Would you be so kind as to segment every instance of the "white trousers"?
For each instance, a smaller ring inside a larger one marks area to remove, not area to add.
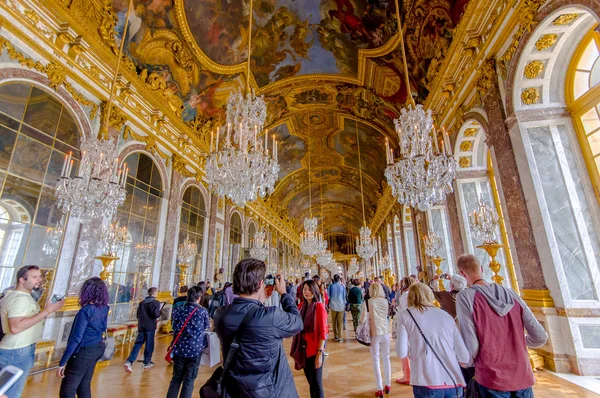
[[[370,353],[371,353],[373,369],[375,375],[377,386],[377,390],[383,390],[384,386],[391,386],[391,374],[390,351],[390,334],[371,337]],[[382,379],[380,364],[380,357],[383,361],[384,375],[384,379]]]

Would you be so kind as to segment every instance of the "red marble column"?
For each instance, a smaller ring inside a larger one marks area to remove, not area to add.
[[[512,144],[505,121],[506,117],[496,77],[494,82],[483,97],[483,105],[488,117],[488,144],[494,150],[497,176],[501,183],[506,207],[515,245],[515,251],[522,277],[522,284],[525,289],[547,290],[543,275],[542,266],[538,253],[530,217],[519,174]]]

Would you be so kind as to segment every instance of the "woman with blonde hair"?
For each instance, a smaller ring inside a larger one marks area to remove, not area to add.
[[[389,304],[381,283],[372,283],[369,288],[369,299],[370,333],[371,337],[370,350],[373,368],[375,374],[377,386],[376,397],[383,397],[384,393],[389,394],[391,389],[390,337],[390,331],[388,315]],[[384,379],[382,379],[380,364],[380,356],[383,359]]]
[[[396,316],[394,320],[394,327],[395,335],[398,336],[399,330],[398,326],[400,313],[408,308],[408,293],[410,286],[419,282],[411,276],[406,276],[401,279],[400,288],[396,302]],[[409,358],[407,357],[401,359],[403,374],[402,378],[396,379],[396,383],[408,385],[410,382],[410,365]],[[396,337],[396,351],[399,356],[399,339]]]
[[[465,383],[461,370],[461,363],[466,364],[469,360],[469,354],[453,318],[446,312],[434,306],[434,295],[430,288],[421,282],[410,286],[408,297],[408,308],[399,315],[399,331],[398,335],[400,356],[404,358],[410,355],[410,362],[411,372],[410,383],[413,387],[414,398],[430,397],[435,398],[462,398]]]

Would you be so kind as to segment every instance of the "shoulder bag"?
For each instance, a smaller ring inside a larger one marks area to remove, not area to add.
[[[200,398],[221,398],[225,396],[223,388],[223,381],[224,377],[231,366],[234,358],[240,346],[239,340],[245,329],[249,321],[260,307],[261,306],[256,305],[246,313],[236,332],[232,343],[229,349],[227,357],[225,360],[224,365],[217,368],[209,379],[200,389]]]
[[[109,361],[113,359],[115,354],[116,345],[115,338],[111,336],[108,336],[108,332],[109,331],[105,330],[105,336],[103,340],[105,348],[104,351],[103,355],[100,361]]]
[[[186,327],[191,318],[194,314],[199,308],[200,307],[196,307],[188,316],[182,327],[177,335],[170,345],[167,350],[167,354],[165,356],[165,360],[169,363],[173,362],[172,361],[172,352],[174,349],[179,339]]]
[[[450,378],[453,384],[456,391],[457,396],[461,396],[459,392],[459,389],[450,372],[427,339],[419,325],[409,309],[406,310],[414,322],[422,337],[427,346],[429,347],[443,368]]]

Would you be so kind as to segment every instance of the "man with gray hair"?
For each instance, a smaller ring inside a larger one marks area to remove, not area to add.
[[[451,277],[447,274],[439,276],[443,279],[450,280],[450,291],[439,291],[436,289],[432,289],[436,299],[440,304],[442,309],[456,320],[456,295],[467,287],[467,281],[460,275],[456,274]],[[436,275],[434,283],[438,284],[440,278]]]
[[[483,277],[482,267],[477,257],[466,253],[457,259],[457,268],[471,286],[456,295],[456,308],[461,333],[470,355],[470,362],[466,365],[475,367],[475,378],[479,386],[480,394],[482,398],[510,397],[528,398],[533,397],[532,387],[535,381],[528,355],[528,347],[535,348],[540,347],[546,343],[548,337],[546,332],[523,301],[513,290],[498,284],[486,282]]]

